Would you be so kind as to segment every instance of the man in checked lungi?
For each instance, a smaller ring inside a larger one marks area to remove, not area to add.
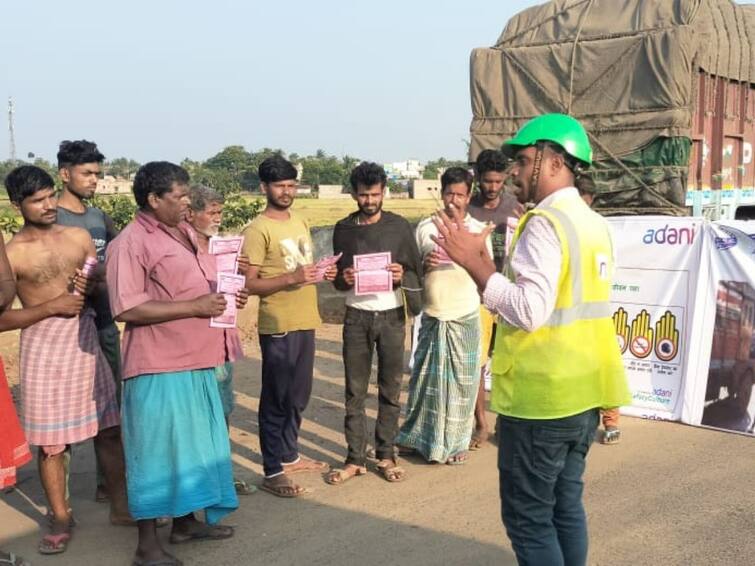
[[[476,285],[467,273],[444,254],[433,239],[439,233],[431,218],[419,222],[416,231],[418,248],[423,257],[425,270],[423,314],[414,356],[406,416],[395,442],[405,450],[412,449],[429,461],[457,465],[466,464],[474,420],[474,413],[480,376],[479,367],[480,333],[479,296]],[[471,196],[472,174],[462,167],[451,167],[441,177],[441,196],[446,213],[458,212],[469,232],[481,233],[486,225],[472,217],[467,212]],[[487,254],[492,257],[491,239],[487,237]]]
[[[0,331],[20,329],[20,378],[22,405],[22,422],[29,444],[39,446],[39,469],[50,512],[50,530],[38,545],[41,554],[56,554],[66,550],[74,523],[66,493],[66,464],[70,445],[94,438],[101,467],[111,496],[111,522],[115,524],[134,524],[128,513],[125,491],[123,453],[120,437],[119,416],[111,370],[99,347],[93,311],[84,297],[93,286],[94,278],[86,276],[82,269],[87,259],[97,257],[93,241],[85,229],[56,225],[57,200],[53,180],[43,169],[29,165],[16,168],[7,175],[5,182],[10,200],[23,216],[25,226],[8,242],[7,251],[22,308],[9,310],[0,316]]]

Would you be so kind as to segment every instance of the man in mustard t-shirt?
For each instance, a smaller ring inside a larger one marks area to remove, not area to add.
[[[295,197],[297,169],[280,155],[263,160],[258,169],[262,189],[267,199],[267,207],[244,232],[244,253],[249,257],[250,267],[246,273],[249,292],[260,297],[258,329],[262,358],[262,386],[259,409],[259,430],[265,478],[261,488],[280,497],[298,497],[305,490],[290,479],[291,474],[308,471],[325,471],[327,464],[300,457],[298,450],[298,435],[303,413],[311,394],[315,348],[315,330],[321,323],[317,304],[316,269],[313,263],[313,248],[308,223],[290,209]],[[333,281],[337,270],[333,267],[325,273],[325,279]]]

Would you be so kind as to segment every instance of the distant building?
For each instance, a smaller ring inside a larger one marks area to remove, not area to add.
[[[301,184],[296,186],[296,194],[299,195],[312,195],[312,186],[308,185]]]
[[[352,197],[349,192],[345,191],[343,185],[318,185],[318,198],[323,199],[348,199]]]
[[[105,195],[124,194],[128,195],[132,194],[133,181],[131,179],[117,178],[106,174],[102,179],[98,180],[96,191],[96,193]]]
[[[406,160],[408,161],[395,162],[383,165],[388,177],[394,180],[399,179],[421,179],[424,170],[424,166],[419,160]]]
[[[416,199],[430,199],[440,201],[441,199],[441,186],[440,179],[429,180],[421,179],[414,179],[411,185],[410,192],[411,198]]]

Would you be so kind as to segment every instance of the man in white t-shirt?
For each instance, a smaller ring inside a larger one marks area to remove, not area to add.
[[[413,449],[427,460],[455,465],[466,463],[473,425],[474,410],[479,384],[479,336],[480,332],[479,309],[480,300],[476,284],[464,269],[452,262],[432,238],[438,236],[438,230],[430,217],[420,222],[416,230],[416,240],[424,262],[424,307],[413,364],[406,419],[398,434],[397,444],[406,449]],[[447,213],[458,211],[469,231],[481,233],[486,225],[466,214],[471,195],[472,174],[464,168],[452,167],[441,176],[441,191],[443,203]],[[493,257],[489,238],[486,253]]]

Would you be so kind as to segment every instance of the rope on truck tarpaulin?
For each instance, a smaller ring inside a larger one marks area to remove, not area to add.
[[[565,104],[561,101],[555,99],[540,82],[519,63],[514,57],[508,56],[508,60],[540,91],[544,99],[548,100],[556,107],[561,108],[564,113],[572,115],[571,108],[573,92],[573,80],[576,58],[576,51],[581,33],[589,11],[594,4],[594,0],[583,0],[567,6],[561,11],[555,14],[545,21],[549,21],[558,17],[570,9],[586,3],[587,5],[583,13],[575,39],[572,54],[570,69],[569,102]],[[646,183],[599,140],[596,135],[586,130],[589,137],[594,144],[626,173],[651,195],[674,211],[680,211],[684,209],[669,200],[651,186]],[[526,29],[515,36],[497,44],[496,47],[512,41],[545,23],[541,22],[535,26]],[[502,50],[503,55],[507,53]]]
[[[513,42],[529,32],[537,29],[549,22],[559,17],[574,8],[588,1],[592,3],[593,0],[580,0],[572,4],[568,4],[563,7],[564,8],[551,16],[521,31],[516,35],[512,37],[496,43],[495,47],[500,47],[507,43]]]
[[[645,189],[651,194],[659,199],[664,204],[675,209],[681,209],[684,207],[680,207],[663,196],[663,195],[647,184],[630,168],[625,164],[615,155],[590,132],[588,131],[587,133],[591,140],[618,165],[622,169],[627,173]]]
[[[572,49],[570,67],[569,88],[568,95],[567,114],[571,115],[572,111],[573,91],[574,73],[577,49],[582,30],[587,18],[587,16],[591,9],[594,3],[594,0],[589,0],[588,4],[580,17],[580,21],[576,33]]]

